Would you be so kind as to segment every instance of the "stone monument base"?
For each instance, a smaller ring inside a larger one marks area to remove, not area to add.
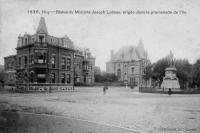
[[[173,90],[176,91],[180,91],[180,87],[179,83],[177,79],[164,79],[161,85],[161,89],[162,88],[165,90],[163,91],[168,91],[169,89],[170,87],[173,92]]]
[[[176,75],[176,68],[174,67],[169,67],[165,69],[165,77],[163,79],[163,83],[162,81],[161,87],[164,91],[168,91],[170,89],[173,91],[180,91],[180,85],[178,79]]]

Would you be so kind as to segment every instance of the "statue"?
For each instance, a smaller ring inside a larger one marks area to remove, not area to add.
[[[177,90],[175,91],[180,90],[180,86],[179,84],[178,77],[176,75],[177,70],[176,70],[174,62],[174,60],[173,55],[171,50],[170,53],[168,57],[168,61],[169,67],[168,66],[165,70],[165,77],[163,77],[163,81],[161,85],[161,89],[162,87],[164,91],[166,91],[170,89],[171,91],[174,90],[172,91]]]
[[[170,51],[168,63],[170,67],[174,66],[174,63],[173,54],[171,50]]]

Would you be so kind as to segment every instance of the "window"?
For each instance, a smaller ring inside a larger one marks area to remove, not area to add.
[[[124,76],[124,80],[128,81],[127,80],[127,73],[125,71]]]
[[[32,38],[32,43],[34,43],[34,38]]]
[[[30,73],[29,81],[32,83],[34,80],[34,73],[33,69]]]
[[[29,44],[28,43],[28,40],[29,39],[25,38],[25,45]]]
[[[24,59],[24,64],[27,65],[27,60],[28,62],[27,57],[28,56],[25,56]]]
[[[64,39],[64,47],[68,47],[67,43],[67,39]]]
[[[71,75],[69,74],[67,74],[67,83],[71,83]]]
[[[62,69],[66,69],[66,60],[63,56],[61,60],[61,65]]]
[[[52,73],[51,76],[51,83],[55,83],[55,73]]]
[[[54,55],[51,60],[52,68],[55,68],[55,61],[56,57]]]
[[[67,70],[70,70],[71,68],[71,59],[69,58],[67,58]]]
[[[61,83],[65,83],[65,74],[63,74],[65,73],[61,74]]]
[[[34,62],[34,56],[32,55],[30,55],[30,59],[29,60],[30,64],[33,64]]]
[[[21,66],[21,57],[19,57],[19,66]]]
[[[131,68],[131,73],[134,74],[134,67]]]
[[[37,57],[37,63],[44,64],[42,63],[46,63],[46,58],[47,54],[42,52],[38,52],[36,53]]]
[[[121,78],[121,70],[119,68],[117,71],[117,77],[120,78]]]
[[[10,68],[11,70],[14,69],[14,62],[11,62],[10,64]]]
[[[88,62],[83,62],[83,69],[84,71],[88,71],[89,69],[89,68],[88,64],[89,66]]]
[[[46,81],[46,75],[47,71],[46,73],[46,68],[38,68],[40,69],[36,69],[37,79],[36,79],[38,83],[45,83]]]
[[[44,63],[43,56],[44,55],[40,54],[38,56],[38,63]]]

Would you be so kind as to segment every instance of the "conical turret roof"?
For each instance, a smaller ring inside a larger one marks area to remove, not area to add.
[[[45,21],[44,17],[41,17],[39,23],[38,27],[36,32],[39,33],[41,33],[48,34],[48,33]]]
[[[137,47],[137,51],[140,57],[141,58],[145,58],[146,56],[146,52],[144,48],[144,46],[142,40],[140,40],[138,46]]]

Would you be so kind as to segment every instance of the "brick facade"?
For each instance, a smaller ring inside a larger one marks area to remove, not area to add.
[[[9,69],[14,70],[16,77],[16,83],[18,88],[33,91],[43,90],[47,91],[54,90],[66,90],[73,89],[74,83],[74,78],[76,81],[77,76],[81,78],[80,83],[87,84],[92,84],[94,81],[94,74],[93,69],[89,70],[87,74],[85,74],[85,67],[93,67],[95,60],[94,56],[93,58],[90,52],[85,50],[81,51],[83,54],[78,55],[73,43],[67,36],[61,38],[55,37],[49,35],[47,30],[44,18],[42,17],[40,20],[38,28],[35,35],[31,35],[26,33],[23,36],[19,36],[16,51],[17,49],[17,54],[13,56],[13,58],[9,57],[5,57],[5,66],[7,72]],[[11,59],[14,64],[11,69],[10,66]],[[89,80],[91,77],[91,82],[84,80],[85,76]],[[90,56],[86,56],[85,54],[90,55]],[[87,59],[87,65],[85,63]]]

